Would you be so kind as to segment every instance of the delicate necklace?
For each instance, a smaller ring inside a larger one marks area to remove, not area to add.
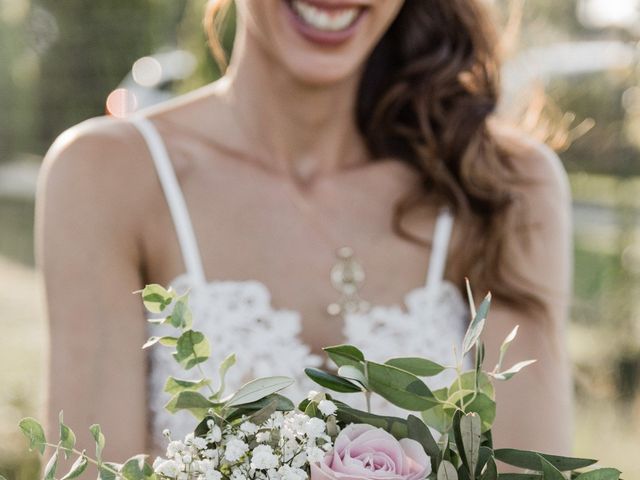
[[[348,314],[366,312],[370,307],[370,303],[362,299],[359,292],[365,280],[365,272],[363,267],[357,259],[353,247],[343,246],[335,250],[336,260],[329,273],[329,277],[332,285],[338,292],[339,298],[327,306],[326,311],[331,317],[343,317]],[[315,225],[317,231],[321,233],[326,243],[330,245],[335,249],[339,243],[335,242],[328,233],[328,229],[319,227],[318,222],[312,220],[312,208],[304,199],[295,186],[291,186],[291,188],[287,188],[288,197],[297,209],[310,221]],[[289,171],[296,180],[306,184],[313,173],[308,164],[303,163],[289,168],[285,165],[280,165],[284,171]],[[242,127],[244,134],[249,136],[256,146],[260,144],[257,138],[236,109],[235,114],[237,120]],[[295,198],[291,191],[295,192]]]
[[[364,268],[358,260],[352,247],[348,246],[341,246],[335,250],[336,259],[330,271],[329,277],[332,285],[339,295],[338,299],[327,306],[326,311],[331,317],[343,317],[348,314],[365,313],[370,307],[370,303],[362,299],[360,292],[366,278]],[[335,241],[325,228],[316,220],[310,212],[312,208],[304,199],[295,187],[287,185],[288,197],[297,209],[311,222],[327,244],[335,248],[339,243]]]

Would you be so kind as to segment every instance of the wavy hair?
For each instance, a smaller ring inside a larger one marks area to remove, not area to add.
[[[504,269],[506,240],[515,230],[514,220],[520,217],[515,186],[523,181],[516,172],[509,152],[501,146],[489,130],[487,120],[497,109],[500,81],[499,42],[489,13],[479,0],[405,0],[401,10],[368,59],[359,88],[356,109],[357,124],[373,158],[397,158],[407,163],[422,176],[421,188],[409,194],[396,205],[392,221],[396,233],[411,241],[427,245],[429,241],[418,237],[403,226],[403,220],[408,212],[422,205],[434,203],[451,208],[460,221],[473,227],[453,257],[460,264],[455,267],[467,275],[474,285],[491,290],[494,296],[517,308],[543,307],[543,301],[523,285],[523,279]],[[227,62],[217,34],[230,4],[224,0],[210,0],[205,17],[205,26],[214,56],[223,69]]]

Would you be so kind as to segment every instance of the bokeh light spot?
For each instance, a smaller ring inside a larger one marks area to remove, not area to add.
[[[123,88],[119,88],[110,93],[106,101],[106,110],[108,114],[116,117],[123,118],[134,112],[137,108],[138,103],[135,95],[127,89]]]
[[[135,62],[132,68],[132,75],[135,82],[141,86],[146,87],[155,87],[162,79],[162,66],[159,61],[152,57],[147,56],[139,59]]]

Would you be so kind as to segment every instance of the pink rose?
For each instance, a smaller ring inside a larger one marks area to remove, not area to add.
[[[390,434],[383,429],[364,424],[351,424],[340,432],[336,439],[333,449],[329,451],[321,461],[311,464],[311,480],[424,480],[431,472],[430,460],[423,448],[417,441],[410,439],[397,440]]]

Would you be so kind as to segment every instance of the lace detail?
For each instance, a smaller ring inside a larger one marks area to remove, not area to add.
[[[256,281],[220,281],[197,285],[185,274],[176,278],[170,285],[180,294],[190,289],[190,302],[194,319],[194,328],[206,334],[212,345],[211,365],[216,366],[230,353],[238,352],[237,362],[228,376],[228,391],[234,391],[247,381],[260,376],[285,375],[295,379],[296,383],[285,392],[295,401],[302,400],[310,389],[317,388],[303,373],[304,367],[322,366],[322,359],[312,353],[310,347],[300,340],[301,318],[299,312],[283,309],[273,310],[269,291],[265,285]],[[405,296],[406,310],[398,306],[376,306],[368,314],[350,315],[345,319],[344,334],[346,341],[363,349],[367,357],[375,361],[382,361],[393,356],[424,356],[447,365],[453,364],[453,345],[459,346],[466,327],[467,309],[458,289],[450,282],[442,282],[439,289],[417,288]],[[169,413],[163,408],[170,396],[162,390],[169,375],[193,380],[199,376],[197,371],[184,372],[165,350],[157,346],[150,350],[149,398],[153,439],[159,447],[164,444],[162,433],[167,428],[177,437],[186,435],[194,420],[187,412]],[[446,371],[425,381],[433,390],[452,382],[452,372]],[[374,397],[373,411],[395,414],[397,409],[381,399]],[[345,397],[354,407],[365,408],[361,394]],[[164,335],[167,327],[149,324],[149,335]],[[216,378],[215,372],[206,371],[207,375]]]

